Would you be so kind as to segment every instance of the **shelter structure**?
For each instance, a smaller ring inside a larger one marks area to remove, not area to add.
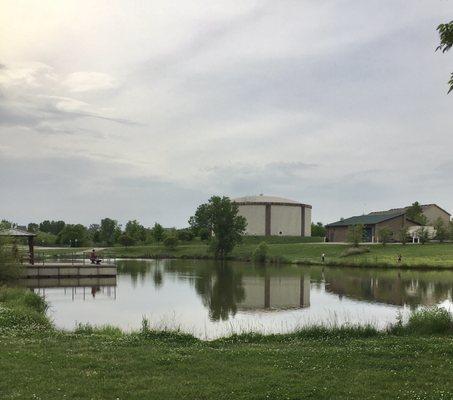
[[[0,231],[0,236],[6,237],[19,238],[27,238],[27,241],[29,249],[29,263],[34,266],[34,239],[36,235],[36,234],[27,231],[22,229],[14,228],[9,228],[11,229],[7,229]]]

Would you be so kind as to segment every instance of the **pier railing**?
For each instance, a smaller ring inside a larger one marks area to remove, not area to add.
[[[91,262],[90,257],[90,253],[84,252],[79,252],[75,251],[73,252],[66,252],[59,254],[50,254],[43,252],[35,252],[35,260],[34,265],[40,265],[45,266],[46,264],[53,263],[57,260],[60,263],[71,265],[79,264],[86,265],[96,265]],[[116,260],[116,258],[110,255],[106,254],[101,254],[103,255],[98,257],[101,261],[100,265],[113,264]]]

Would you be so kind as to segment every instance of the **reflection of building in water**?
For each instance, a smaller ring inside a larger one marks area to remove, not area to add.
[[[116,277],[111,277],[107,278],[64,278],[60,279],[56,278],[42,279],[27,279],[22,281],[23,284],[31,289],[36,293],[42,296],[46,296],[46,289],[52,289],[52,296],[53,298],[61,296],[64,299],[71,298],[71,300],[81,299],[86,300],[92,298],[99,298],[116,299]],[[61,290],[56,291],[57,287]]]
[[[249,276],[243,277],[242,283],[245,295],[243,300],[238,303],[238,309],[244,310],[267,309],[289,309],[310,307],[310,278],[307,274],[299,277],[265,276],[267,277]]]
[[[436,304],[443,300],[450,299],[452,295],[452,288],[451,284],[439,282],[431,282],[420,279],[407,278],[403,277],[399,274],[393,277],[385,278],[380,278],[369,276],[360,276],[350,277],[344,276],[330,277],[326,273],[326,291],[358,300],[366,300],[401,306],[405,305],[414,306],[422,305],[425,306],[431,306]]]

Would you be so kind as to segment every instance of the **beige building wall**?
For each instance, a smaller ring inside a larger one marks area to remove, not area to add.
[[[305,218],[304,235],[305,236],[311,236],[311,232],[312,214],[312,209],[308,207],[304,207]]]
[[[301,207],[295,206],[275,205],[271,205],[271,235],[294,236],[301,236],[301,217]]]
[[[438,218],[440,218],[446,223],[450,222],[450,215],[446,212],[440,208],[435,205],[432,205],[428,206],[423,209],[423,213],[426,217],[428,221],[428,225],[433,225]]]
[[[246,235],[265,235],[266,205],[239,205],[239,214],[247,219]]]

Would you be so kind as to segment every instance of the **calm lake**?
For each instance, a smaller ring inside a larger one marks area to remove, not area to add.
[[[246,263],[230,262],[223,264],[213,261],[169,260],[118,260],[118,277],[99,279],[95,278],[62,282],[48,280],[29,282],[34,290],[45,297],[50,304],[49,314],[58,327],[72,329],[78,323],[88,323],[96,325],[110,324],[128,330],[138,330],[143,317],[149,318],[151,326],[158,328],[180,329],[203,339],[209,339],[230,334],[234,332],[257,331],[265,333],[278,332],[287,332],[304,325],[316,324],[371,323],[381,328],[395,321],[399,313],[406,317],[411,310],[421,306],[441,305],[452,310],[453,271],[411,271],[322,267],[278,266],[256,266]]]

